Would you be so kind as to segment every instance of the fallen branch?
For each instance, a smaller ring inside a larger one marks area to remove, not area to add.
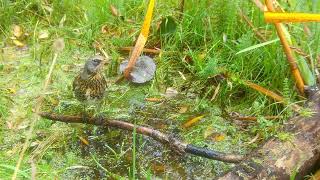
[[[180,141],[172,136],[163,133],[157,130],[150,128],[142,126],[136,125],[123,121],[117,120],[113,120],[106,118],[102,118],[90,117],[85,120],[80,116],[62,115],[45,112],[40,112],[39,115],[44,118],[55,121],[70,123],[77,123],[90,124],[100,126],[105,126],[117,128],[132,131],[136,128],[136,133],[145,135],[150,137],[164,144],[169,145],[170,149],[179,154],[183,154],[187,153],[207,158],[220,161],[231,163],[237,163],[243,160],[245,158],[241,155],[229,154],[219,152],[205,148],[199,147],[189,144]]]
[[[237,165],[230,171],[218,179],[221,180],[256,179],[289,179],[293,176],[297,179],[304,179],[306,175],[309,175],[315,168],[320,167],[320,120],[319,122],[320,114],[320,92],[317,92],[312,98],[312,100],[306,105],[315,112],[311,117],[297,116],[292,118],[287,121],[284,127],[284,131],[293,136],[288,140],[281,140],[277,138],[272,138],[265,142],[262,146],[251,153],[251,156]]]

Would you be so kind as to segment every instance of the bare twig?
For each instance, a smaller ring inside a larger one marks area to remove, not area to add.
[[[117,8],[111,4],[110,3],[109,8],[110,10],[112,15],[116,17],[122,16],[121,15]]]
[[[250,141],[245,143],[247,145],[249,145],[253,143],[258,140],[259,136],[260,136],[258,132],[255,137]]]
[[[108,119],[109,118],[102,118],[90,117],[85,120],[80,116],[62,115],[45,112],[42,112],[38,114],[44,118],[52,120],[69,123],[80,123],[96,125],[101,126],[107,126],[126,130],[133,131],[134,127],[136,129],[136,133],[145,135],[150,137],[164,144],[169,145],[170,149],[179,154],[183,154],[187,153],[192,154],[211,159],[231,163],[237,163],[241,161],[244,157],[240,155],[231,154],[227,154],[220,152],[215,151],[205,148],[197,147],[193,145],[182,142],[172,136],[163,133],[157,130],[150,128],[142,126],[135,125],[124,121]]]
[[[144,48],[143,47],[142,52],[146,53],[159,54],[160,54],[161,50],[155,49]],[[122,47],[120,48],[119,49],[119,50],[124,51],[131,51],[135,48],[133,47]]]
[[[238,120],[251,121],[257,121],[258,117],[250,116],[231,116],[230,118]],[[282,118],[279,116],[264,116],[263,118],[267,119],[268,120],[272,120]]]
[[[32,180],[36,180],[37,170],[36,165],[33,159],[30,160],[31,170],[31,178]]]
[[[121,82],[125,79],[125,76],[122,74],[116,79],[115,84],[119,84]]]
[[[181,22],[183,17],[184,11],[185,0],[180,0],[179,5],[179,18],[178,18]]]
[[[93,43],[93,47],[99,51],[105,58],[106,61],[108,62],[110,59],[109,55],[107,53],[103,48],[103,44],[98,41],[96,41]]]
[[[265,11],[265,7],[263,3],[262,4],[260,0],[252,0],[252,1],[262,12]]]
[[[268,41],[267,40],[266,37],[263,36],[255,27],[249,18],[244,14],[242,10],[239,10],[239,14],[242,19],[250,26],[256,35],[258,37],[264,42]]]
[[[288,104],[283,97],[270,90],[267,89],[257,84],[247,81],[245,81],[244,84],[255,90],[259,91],[259,92],[264,94],[265,95],[272,98],[273,99],[278,102],[286,105]],[[289,107],[292,108],[293,111],[294,109],[294,111],[299,113],[302,108],[298,105],[294,104]]]

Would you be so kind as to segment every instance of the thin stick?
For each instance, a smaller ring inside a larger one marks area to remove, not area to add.
[[[119,84],[121,82],[125,79],[124,75],[119,75],[121,76],[117,78],[115,82],[115,84]]]
[[[57,60],[58,54],[64,47],[63,41],[62,40],[63,47],[60,49],[56,50],[53,58],[52,65],[51,63],[50,69],[47,75],[46,80],[44,84],[42,92],[39,97],[37,101],[35,109],[35,113],[33,114],[32,119],[30,123],[30,127],[28,132],[27,133],[26,139],[21,152],[18,160],[16,165],[14,173],[12,177],[12,180],[15,180],[17,177],[18,172],[20,168],[25,152],[27,149],[29,145],[32,134],[36,123],[34,123],[40,119],[40,118],[38,115],[39,112],[44,98],[45,92],[47,91],[48,85],[49,85],[53,70]],[[61,41],[61,39],[59,39],[55,42]]]
[[[256,35],[257,36],[264,42],[268,41],[267,40],[258,30],[257,31],[255,27],[249,18],[244,14],[242,10],[239,10],[239,14],[242,19],[250,26]]]
[[[304,95],[304,82],[299,71],[297,66],[296,61],[291,50],[288,42],[285,35],[283,28],[280,23],[274,23],[275,26],[279,37],[284,49],[285,53],[287,57],[288,62],[290,66],[292,74],[294,78],[298,89],[301,94]],[[271,0],[266,0],[266,4],[269,11],[273,12],[274,10]]]
[[[52,120],[69,123],[76,123],[91,124],[99,126],[106,126],[132,131],[136,128],[136,133],[148,136],[164,144],[169,145],[170,149],[179,154],[183,154],[188,153],[215,160],[231,163],[237,163],[241,161],[244,157],[240,155],[232,154],[227,154],[205,148],[197,147],[193,145],[182,142],[172,136],[163,133],[157,130],[150,128],[142,126],[132,124],[124,121],[118,120],[114,120],[106,118],[102,118],[90,117],[84,120],[82,116],[61,115],[45,112],[41,112],[38,114],[44,118]]]
[[[262,12],[265,11],[265,7],[261,2],[260,0],[252,0],[252,1]]]
[[[320,22],[320,14],[301,13],[291,13],[273,12],[264,12],[264,17],[266,22],[270,23],[293,22]]]
[[[259,85],[248,81],[245,81],[244,84],[248,86],[253,89],[254,89],[267,96],[270,97],[276,101],[283,104],[287,105],[287,103],[282,96],[279,95]],[[295,104],[290,106],[294,111],[299,113],[299,112],[302,108],[298,105]]]
[[[263,87],[251,82],[247,81],[243,82],[248,86],[262,93],[267,96],[272,98],[278,102],[282,103],[284,100],[285,99],[281,96]]]
[[[142,26],[141,31],[136,42],[135,46],[129,59],[128,65],[124,71],[124,76],[126,79],[130,79],[131,77],[131,75],[130,74],[134,67],[137,60],[141,53],[148,38],[150,27],[153,11],[155,4],[155,0],[150,0],[149,3],[146,15]]]
[[[142,52],[156,54],[160,54],[161,52],[161,50],[155,49],[144,48],[143,47]],[[133,47],[129,47],[131,46],[127,47],[123,47],[119,48],[119,50],[124,51],[131,51],[135,48]]]
[[[178,18],[181,22],[183,17],[184,12],[185,0],[180,0],[179,5],[179,16]]]
[[[257,121],[258,118],[253,116],[231,116],[230,118],[239,120],[250,121]],[[279,116],[264,116],[263,118],[267,119],[268,120],[272,120],[282,118]]]
[[[109,56],[103,48],[103,46],[99,41],[95,41],[94,48],[98,49],[100,52],[101,53],[102,53],[105,58],[106,61],[109,61],[110,59],[110,57]],[[110,6],[112,6],[111,4]]]

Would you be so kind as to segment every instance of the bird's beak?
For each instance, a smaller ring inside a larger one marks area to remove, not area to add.
[[[97,68],[97,69],[102,70],[105,66],[109,64],[109,61],[106,61],[105,59],[101,61]]]
[[[102,61],[101,62],[99,66],[100,69],[104,68],[108,63],[108,62],[104,60]]]
[[[108,59],[104,58],[102,62],[100,62],[104,65],[102,66],[105,66],[110,64],[110,59]]]

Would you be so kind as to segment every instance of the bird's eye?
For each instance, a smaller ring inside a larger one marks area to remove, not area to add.
[[[92,60],[97,63],[100,63],[101,60],[97,59]]]

